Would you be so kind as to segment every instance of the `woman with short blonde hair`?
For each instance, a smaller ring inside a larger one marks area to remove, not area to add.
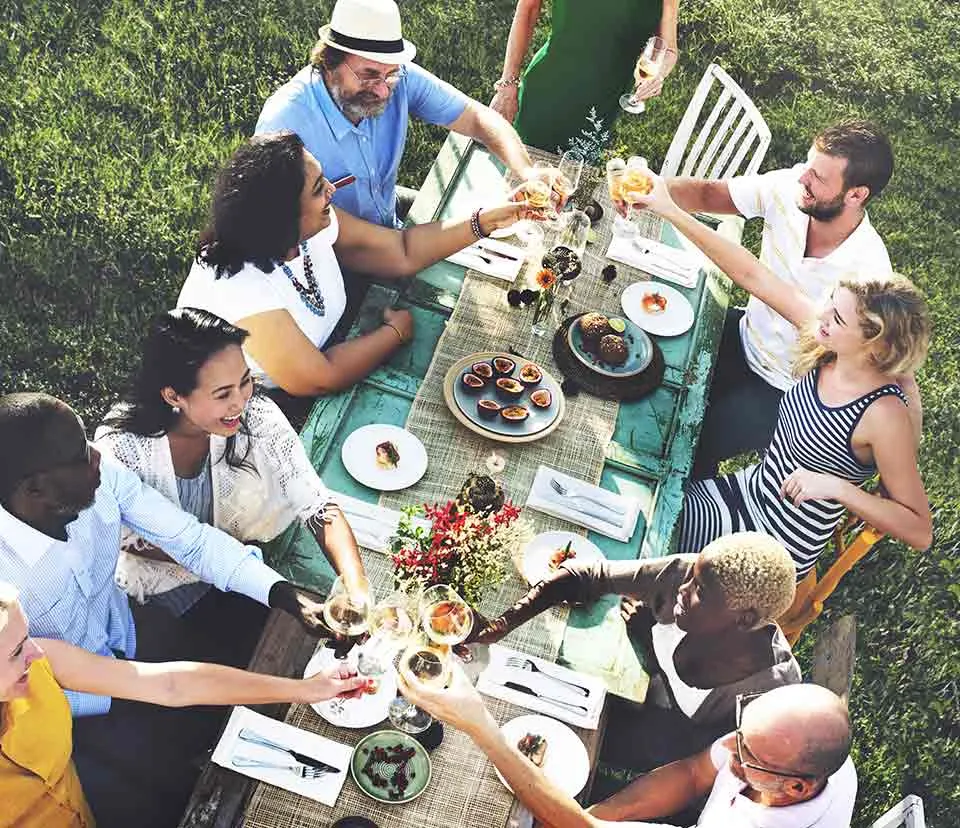
[[[914,375],[925,359],[930,339],[930,320],[922,293],[900,274],[839,282],[824,303],[816,304],[797,287],[782,280],[745,249],[706,227],[675,204],[663,179],[654,175],[653,191],[642,204],[663,216],[713,260],[732,280],[802,331],[795,369],[799,381],[783,395],[772,440],[760,463],[719,478],[691,481],[685,496],[678,549],[695,552],[717,537],[743,529],[767,532],[782,542],[796,562],[798,579],[810,573],[847,510],[880,531],[923,550],[932,543],[932,518],[916,460],[921,427],[921,403]],[[868,493],[863,486],[879,475],[883,488]]]

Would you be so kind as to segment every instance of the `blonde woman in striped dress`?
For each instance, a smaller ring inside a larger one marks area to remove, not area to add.
[[[800,579],[813,568],[846,509],[883,532],[921,550],[932,542],[932,518],[916,461],[922,413],[914,372],[924,363],[931,329],[923,297],[907,278],[893,274],[872,280],[840,281],[825,302],[818,304],[778,278],[745,249],[704,226],[674,203],[663,180],[655,176],[654,188],[643,204],[671,222],[736,283],[795,325],[801,333],[795,371],[798,381],[783,397],[773,439],[761,462],[728,476],[690,482],[685,499],[678,552],[697,552],[715,538],[733,531],[753,530],[767,532],[781,541],[793,557]],[[863,485],[879,473],[883,489],[875,494],[864,490]]]

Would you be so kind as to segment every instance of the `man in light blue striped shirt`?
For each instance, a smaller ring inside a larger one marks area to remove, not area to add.
[[[99,452],[89,444],[81,422],[66,404],[44,394],[13,394],[0,398],[0,578],[18,585],[32,636],[58,638],[99,654],[133,658],[137,650],[137,632],[128,599],[113,580],[123,524],[166,551],[190,571],[224,591],[240,593],[266,605],[290,612],[312,631],[320,625],[322,606],[297,594],[292,585],[262,562],[260,550],[243,544],[177,508],[122,465],[101,462]],[[75,716],[106,713],[111,709],[110,697],[67,693]]]

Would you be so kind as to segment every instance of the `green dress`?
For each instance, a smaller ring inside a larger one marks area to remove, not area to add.
[[[618,103],[620,95],[632,90],[634,65],[646,41],[656,30],[662,14],[661,0],[553,0],[551,36],[534,57],[522,78],[515,127],[525,143],[551,152],[568,149],[568,141],[590,127],[586,121],[590,108],[594,108],[608,130],[621,111]]]

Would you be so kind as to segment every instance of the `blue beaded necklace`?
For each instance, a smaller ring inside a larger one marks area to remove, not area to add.
[[[313,273],[312,260],[309,254],[306,242],[301,242],[300,247],[302,254],[304,275],[307,283],[306,287],[297,279],[286,262],[281,262],[281,267],[297,292],[301,300],[312,313],[321,317],[325,316],[325,309],[323,297]]]

